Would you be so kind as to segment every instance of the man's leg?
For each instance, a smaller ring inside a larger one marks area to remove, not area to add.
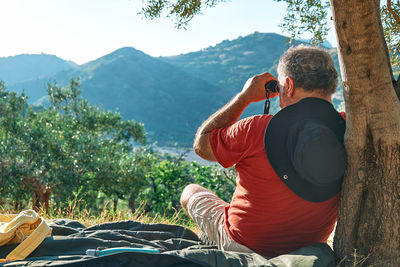
[[[246,252],[254,252],[246,247],[233,241],[227,234],[224,229],[225,207],[230,205],[224,201],[207,189],[201,186],[194,184],[189,185],[183,190],[180,201],[183,207],[189,215],[199,226],[202,232],[202,236],[199,237],[204,241],[208,241],[218,246],[219,249],[231,251]]]
[[[229,204],[220,199],[213,193],[207,189],[197,184],[191,184],[186,186],[181,195],[180,201],[182,206],[191,218],[194,220],[201,230],[200,239],[204,242],[216,245],[221,249],[219,228],[223,227],[224,208]]]
[[[186,186],[183,191],[180,198],[180,202],[182,206],[185,210],[187,213],[187,204],[191,196],[192,196],[196,193],[201,192],[208,192],[212,193],[212,192],[205,188],[199,185],[195,184],[191,184],[187,186]]]

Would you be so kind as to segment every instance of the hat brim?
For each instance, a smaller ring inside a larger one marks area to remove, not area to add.
[[[272,167],[276,173],[281,179],[295,194],[304,199],[311,202],[322,202],[331,198],[340,192],[343,177],[325,185],[316,185],[302,178],[295,169],[286,148],[286,143],[288,136],[289,128],[299,121],[307,119],[311,119],[320,123],[332,130],[342,145],[346,126],[344,120],[340,114],[336,111],[331,103],[319,98],[304,98],[298,102],[279,111],[269,122],[266,129],[264,138],[265,152]]]

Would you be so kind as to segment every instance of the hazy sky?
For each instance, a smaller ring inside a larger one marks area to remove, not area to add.
[[[25,53],[43,53],[56,55],[64,59],[73,61],[79,64],[95,59],[124,46],[131,46],[153,56],[165,56],[196,51],[218,43],[227,39],[233,39],[253,33],[254,31],[284,34],[278,26],[283,18],[286,5],[268,0],[233,0],[205,10],[202,15],[195,17],[186,30],[179,30],[174,27],[174,22],[168,19],[147,20],[141,15],[137,14],[143,4],[142,0],[0,0],[0,7],[1,12],[0,19],[1,30],[0,57],[10,56]],[[335,36],[332,30],[327,39],[336,47]]]

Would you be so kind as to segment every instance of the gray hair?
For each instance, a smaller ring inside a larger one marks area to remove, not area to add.
[[[326,50],[320,48],[303,45],[299,45],[294,47],[289,48],[280,58],[277,71],[279,76],[292,78],[294,83],[295,87],[300,87],[307,91],[312,91],[317,90],[321,93],[327,95],[332,94],[335,92],[337,85],[337,79],[338,75],[331,57]]]

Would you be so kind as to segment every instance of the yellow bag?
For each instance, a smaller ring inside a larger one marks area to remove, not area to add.
[[[0,246],[7,244],[21,243],[13,250],[9,253],[5,259],[0,259],[0,263],[5,262],[24,259],[36,249],[46,237],[51,236],[51,230],[43,218],[38,216],[36,212],[32,210],[26,210],[16,214],[0,214]]]

